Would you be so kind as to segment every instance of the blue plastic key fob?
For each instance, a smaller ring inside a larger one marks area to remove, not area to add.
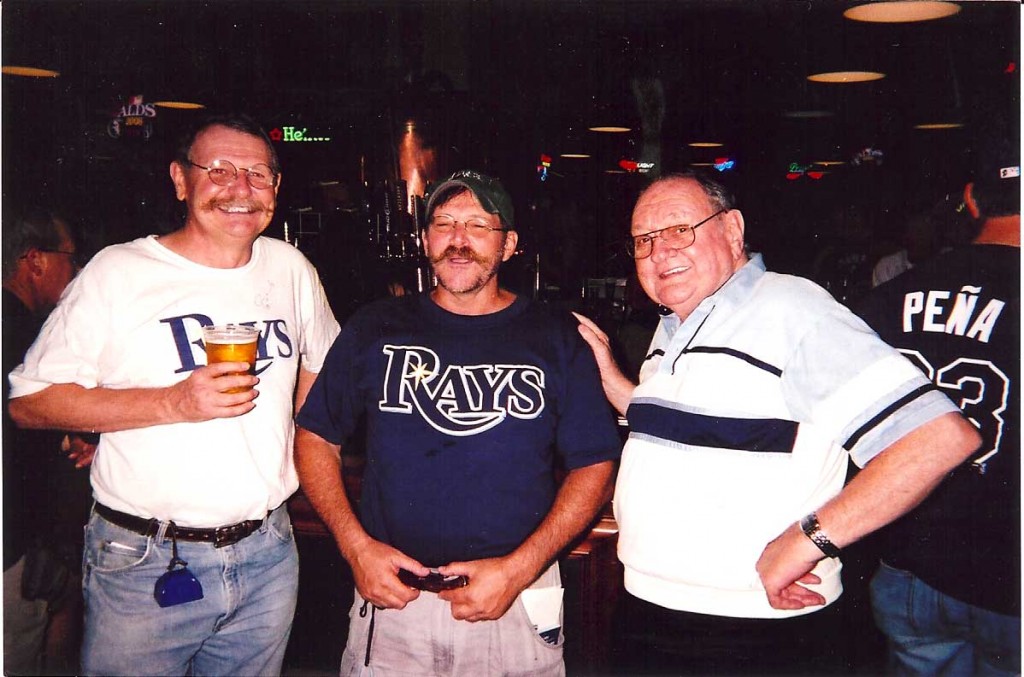
[[[168,607],[198,600],[204,597],[202,586],[198,580],[188,568],[181,568],[165,572],[157,581],[154,590],[154,596],[160,607]]]

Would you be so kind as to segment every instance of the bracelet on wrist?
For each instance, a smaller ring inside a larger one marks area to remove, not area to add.
[[[821,551],[827,557],[834,558],[840,556],[840,550],[831,541],[819,523],[816,513],[812,512],[800,520],[800,527],[804,533]]]

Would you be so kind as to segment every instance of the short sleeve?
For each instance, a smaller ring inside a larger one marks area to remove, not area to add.
[[[297,424],[334,444],[342,444],[353,431],[365,405],[359,396],[358,385],[360,378],[357,367],[358,361],[355,357],[358,331],[354,327],[354,323],[349,323],[339,334],[330,349],[303,405],[296,418]]]
[[[306,274],[302,284],[302,292],[299,300],[301,315],[303,343],[302,350],[302,367],[313,374],[321,371],[328,352],[339,333],[340,328],[331,308],[324,289],[314,267],[306,260]]]
[[[51,313],[22,363],[10,375],[11,390],[10,397],[15,398],[35,393],[51,385],[73,383],[86,388],[95,387],[101,383],[101,361],[112,324],[113,301],[107,291],[112,285],[101,285],[100,279],[111,279],[102,275],[99,269],[104,266],[104,260],[93,260],[67,287],[58,305]]]
[[[570,470],[610,460],[617,460],[621,453],[622,443],[618,435],[614,412],[604,394],[597,365],[591,350],[574,329],[569,338],[567,380],[557,430],[557,446],[566,468]]]
[[[885,342],[853,313],[840,306],[828,313],[805,334],[783,370],[783,387],[787,403],[798,419],[813,422],[850,452],[853,460],[860,466],[916,428],[945,413],[958,411],[954,404],[937,390],[912,363]]]

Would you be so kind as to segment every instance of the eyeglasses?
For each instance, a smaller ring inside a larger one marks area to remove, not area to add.
[[[215,184],[221,186],[231,185],[236,179],[240,171],[245,172],[248,183],[253,189],[267,189],[277,185],[280,175],[272,170],[268,165],[261,163],[256,164],[248,168],[237,168],[230,162],[226,160],[213,160],[208,167],[200,165],[189,159],[186,161],[192,166],[206,171],[211,181]]]
[[[70,252],[58,249],[41,248],[37,248],[37,251],[44,253],[50,253],[64,255],[69,257],[73,264],[79,267],[83,267],[84,263],[81,261],[77,252]]]
[[[449,234],[454,232],[458,223],[462,223],[464,226],[468,235],[475,238],[484,238],[492,232],[505,232],[509,229],[491,227],[488,221],[480,217],[472,218],[460,221],[444,215],[433,217],[427,227],[439,234]]]
[[[626,242],[627,252],[635,259],[643,259],[652,255],[654,239],[660,237],[667,245],[676,249],[684,249],[690,247],[695,242],[695,230],[728,210],[723,208],[694,225],[674,225],[633,237]]]

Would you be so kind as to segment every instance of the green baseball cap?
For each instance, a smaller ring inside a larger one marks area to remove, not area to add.
[[[434,208],[448,199],[455,190],[467,189],[473,193],[482,206],[488,213],[497,214],[508,228],[514,228],[514,210],[511,198],[499,180],[472,170],[459,170],[446,179],[428,188],[425,215],[427,222],[431,219]]]

